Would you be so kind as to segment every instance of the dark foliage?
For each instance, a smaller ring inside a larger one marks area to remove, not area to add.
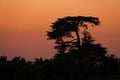
[[[88,29],[89,26],[98,26],[100,23],[99,19],[97,17],[93,17],[77,16],[70,16],[66,17],[60,18],[51,25],[51,31],[49,31],[47,32],[48,40],[49,40],[53,39],[57,41],[55,43],[58,45],[54,48],[60,53],[65,53],[66,51],[68,52],[74,49],[80,49],[81,45],[82,45],[81,40],[81,35],[80,37],[81,29],[81,28]],[[73,39],[69,41],[65,41],[65,37],[66,38]],[[75,34],[74,36],[72,35]]]
[[[49,39],[55,39],[56,41],[57,46],[54,47],[58,50],[58,51],[57,55],[56,53],[53,59],[50,59],[36,58],[35,61],[25,61],[27,60],[21,57],[16,57],[11,60],[7,60],[7,56],[0,56],[0,80],[120,80],[120,59],[114,56],[115,55],[109,55],[105,53],[107,53],[106,48],[105,48],[101,46],[103,45],[94,43],[95,40],[93,38],[88,29],[89,24],[93,26],[93,25],[97,26],[100,22],[98,18],[94,17],[89,17],[79,16],[75,17],[68,17],[57,19],[59,20],[54,23],[53,23],[51,32],[47,32],[48,34]],[[73,37],[71,32],[75,32],[77,37],[77,39],[73,39],[69,41],[64,41],[64,37],[72,38]],[[81,38],[81,37],[78,32],[80,32],[80,31],[79,27],[83,27],[84,29],[81,33],[83,37]]]
[[[74,61],[74,58],[71,58],[69,54],[58,54],[56,59],[47,59],[43,60],[42,58],[36,60],[32,62],[31,61],[27,61],[23,58],[19,57],[16,57],[10,61],[9,60],[8,61],[6,56],[1,56],[0,59],[0,79],[3,80],[102,80],[100,79],[109,80],[119,80],[120,78],[120,60],[112,55],[108,55],[103,58],[102,58],[100,62],[93,62],[89,60],[91,59],[85,58],[80,61]],[[74,50],[73,52],[75,52]]]

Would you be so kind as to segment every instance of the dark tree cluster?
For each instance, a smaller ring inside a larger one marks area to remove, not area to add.
[[[102,45],[98,43],[94,43],[95,40],[90,33],[88,29],[90,27],[98,26],[100,23],[99,19],[96,17],[89,17],[79,16],[75,16],[73,17],[69,17],[59,18],[56,22],[52,24],[51,29],[52,27],[51,31],[48,31],[47,34],[49,40],[54,39],[56,44],[55,49],[57,49],[57,52],[53,58],[51,59],[36,58],[35,61],[26,61],[24,58],[20,57],[16,57],[11,60],[7,60],[7,57],[5,56],[0,56],[0,80],[120,80],[120,59],[116,57],[113,55],[108,55],[107,52],[106,48],[102,46]]]
[[[11,60],[7,60],[7,57],[5,56],[0,56],[0,80],[119,80],[120,78],[120,59],[115,57],[114,55],[110,55],[103,58],[102,58],[100,62],[96,62],[96,63],[91,60],[90,60],[87,58],[85,58],[80,61],[73,62],[75,61],[69,57],[71,55],[59,55],[61,56],[57,56],[57,58],[53,59],[47,59],[43,60],[42,58],[38,58],[34,60],[36,61],[27,61],[23,58],[19,57],[16,57]]]

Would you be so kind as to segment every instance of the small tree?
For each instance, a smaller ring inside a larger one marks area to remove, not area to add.
[[[100,22],[98,18],[97,17],[93,17],[77,16],[72,16],[74,17],[67,16],[69,17],[60,18],[55,22],[53,23],[51,27],[52,29],[52,30],[47,32],[47,35],[49,40],[53,39],[57,41],[56,42],[57,46],[55,47],[58,51],[59,53],[63,53],[67,50],[71,50],[75,49],[80,50],[81,46],[82,46],[81,39],[80,35],[81,29],[82,28],[88,29],[88,26],[98,26]],[[72,40],[70,41],[65,41],[65,38],[72,38]],[[75,33],[76,35],[76,36],[72,36],[74,35],[71,33]],[[75,37],[77,38],[75,39],[74,37]]]

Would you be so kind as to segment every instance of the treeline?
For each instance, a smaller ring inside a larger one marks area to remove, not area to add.
[[[7,57],[5,56],[0,56],[0,80],[99,80],[103,79],[108,80],[119,80],[120,78],[120,59],[116,57],[113,55],[108,55],[102,58],[101,61],[90,61],[90,59],[85,58],[80,61],[77,61],[77,58],[75,61],[70,59],[71,58],[67,56],[69,55],[63,54],[58,54],[52,59],[48,59],[36,58],[35,61],[26,61],[24,58],[20,57],[16,57],[11,60],[7,60]]]
[[[11,60],[7,60],[7,57],[5,56],[1,56],[0,59],[0,80],[120,80],[120,59],[116,57],[113,55],[108,55],[105,47],[102,47],[102,45],[98,43],[94,43],[95,39],[92,36],[88,30],[88,27],[98,26],[100,23],[99,19],[95,17],[74,16],[73,17],[67,16],[69,17],[60,18],[52,24],[51,29],[52,27],[51,31],[48,31],[47,34],[49,40],[55,40],[55,45],[56,43],[55,49],[57,50],[57,54],[52,58],[54,59],[46,59],[38,58],[34,60],[36,61],[26,61],[26,59],[20,57],[16,57]],[[76,37],[73,36],[73,33],[75,33]],[[69,38],[69,40],[66,40],[66,38]]]

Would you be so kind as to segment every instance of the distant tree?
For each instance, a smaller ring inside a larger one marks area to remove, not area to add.
[[[67,16],[69,17],[60,18],[55,22],[51,25],[53,26],[51,26],[52,30],[47,32],[47,35],[49,40],[53,39],[57,41],[56,42],[57,46],[55,47],[58,51],[59,53],[63,53],[67,50],[71,50],[75,49],[80,50],[81,44],[82,46],[80,34],[81,28],[83,28],[87,29],[89,25],[90,26],[98,26],[100,22],[98,18],[97,17],[93,17],[77,16],[72,16],[74,17]],[[65,41],[65,38],[72,38],[72,40],[70,41]],[[76,35],[73,35],[74,34]]]
[[[43,58],[42,57],[40,58],[35,58],[35,64],[43,63]]]
[[[24,66],[25,63],[26,65],[26,60],[23,58],[19,56],[20,57],[14,57],[11,62],[12,62],[13,65],[20,66],[18,67]]]
[[[0,64],[8,62],[7,61],[7,56],[0,56]]]

